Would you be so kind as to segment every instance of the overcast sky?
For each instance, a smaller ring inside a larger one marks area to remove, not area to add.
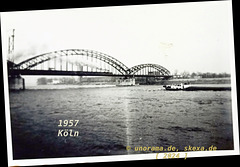
[[[227,1],[219,1],[217,2],[201,2],[147,5],[108,7],[89,8],[54,10],[29,11],[19,12],[7,12],[1,14],[3,42],[7,44],[7,34],[11,29],[15,28],[15,62],[17,63],[36,55],[62,49],[89,49],[99,51],[114,57],[129,67],[140,64],[147,63],[154,63],[159,64],[170,70],[172,74],[176,69],[180,72],[186,71],[193,72],[225,72],[230,73],[230,58],[233,54],[233,38],[232,19],[231,2]]]

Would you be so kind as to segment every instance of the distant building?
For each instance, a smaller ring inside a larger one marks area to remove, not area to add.
[[[59,79],[53,79],[52,82],[52,84],[60,84],[61,83]]]
[[[201,79],[203,77],[199,75],[192,77],[195,79]]]
[[[183,78],[183,76],[181,75],[173,75],[173,78],[176,79]]]

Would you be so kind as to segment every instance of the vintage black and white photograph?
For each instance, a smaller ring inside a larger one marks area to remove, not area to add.
[[[115,156],[120,160],[122,155],[152,155],[151,159],[186,158],[192,153],[217,153],[227,151],[231,154],[239,153],[238,137],[234,45],[232,10],[232,1],[210,1],[202,2],[175,3],[81,8],[5,12],[1,12],[1,24],[6,115],[8,147],[8,157],[13,165],[15,160],[24,160],[64,158],[91,158]]]

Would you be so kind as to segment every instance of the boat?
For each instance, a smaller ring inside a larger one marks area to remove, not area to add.
[[[212,85],[191,85],[188,83],[180,83],[182,84],[174,85],[164,85],[163,87],[167,90],[171,90],[175,91],[177,90],[194,91],[220,91],[231,90],[231,86],[229,85],[220,85],[216,84]]]
[[[175,90],[173,91],[178,90],[185,90],[191,86],[189,83],[183,83],[179,84],[166,85],[162,86],[167,90]]]

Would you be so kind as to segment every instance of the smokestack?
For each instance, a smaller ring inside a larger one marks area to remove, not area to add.
[[[13,29],[12,34],[9,36],[8,41],[8,56],[10,61],[14,62],[14,40],[15,34],[14,36],[15,29]]]

